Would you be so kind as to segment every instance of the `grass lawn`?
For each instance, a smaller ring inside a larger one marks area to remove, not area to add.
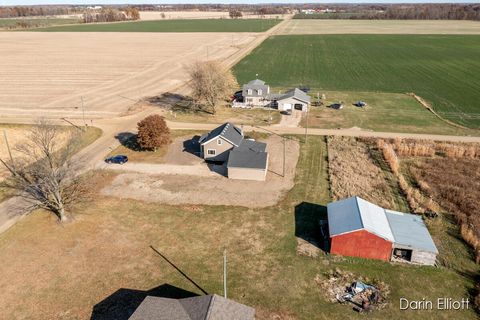
[[[326,213],[324,207],[329,201],[325,137],[309,137],[307,146],[303,145],[297,169],[296,185],[277,206],[258,210],[240,207],[208,206],[179,206],[159,205],[100,196],[96,190],[109,182],[113,174],[105,171],[95,173],[92,178],[92,189],[97,194],[95,200],[79,205],[74,209],[76,220],[64,226],[58,225],[51,216],[41,210],[29,216],[0,236],[0,310],[7,319],[86,319],[91,317],[93,307],[96,319],[126,319],[150,289],[167,284],[198,294],[202,292],[150,248],[152,245],[208,293],[222,294],[222,250],[228,248],[228,286],[230,298],[255,307],[258,319],[271,319],[276,316],[304,319],[358,319],[359,315],[349,306],[327,302],[313,278],[337,268],[384,282],[390,286],[390,302],[385,309],[368,315],[372,319],[477,319],[474,311],[407,312],[399,310],[398,303],[400,296],[412,299],[434,299],[445,296],[458,298],[467,297],[474,284],[473,277],[479,269],[470,259],[470,252],[458,238],[456,226],[447,221],[431,229],[440,249],[446,246],[456,255],[445,255],[450,267],[422,267],[390,264],[382,262],[320,255],[317,259],[296,255],[296,236],[310,236],[317,231],[317,219]]]
[[[32,19],[24,18],[6,18],[4,19],[0,19],[0,29],[22,29],[26,27],[29,28],[46,27],[62,25],[69,24],[73,24],[80,23],[80,19],[62,18],[36,18]],[[22,26],[18,25],[22,23]]]
[[[253,79],[256,73],[271,86],[284,87],[304,85],[330,91],[349,91],[399,93],[414,92],[428,101],[444,117],[460,124],[475,128],[480,128],[480,110],[478,106],[480,81],[480,36],[475,35],[304,35],[296,36],[275,36],[268,39],[235,66],[234,71],[240,84]]]
[[[233,122],[237,125],[266,125],[279,123],[281,119],[281,114],[276,110],[267,108],[263,109],[258,108],[254,109],[246,109],[226,107],[217,107],[216,113],[214,114],[202,111],[192,112],[188,107],[181,104],[177,104],[168,112],[164,114],[165,118],[171,121],[187,122],[216,123]]]
[[[199,19],[183,20],[161,20],[145,21],[123,22],[92,24],[84,24],[72,26],[61,26],[38,29],[33,31],[64,32],[264,32],[277,24],[282,20],[272,19],[238,19],[234,20],[220,19]]]
[[[124,155],[128,156],[129,161],[134,162],[159,163],[164,163],[164,157],[168,150],[169,145],[163,146],[158,148],[156,152],[141,149],[136,140],[137,138],[136,134],[133,134],[129,137],[123,141],[121,145],[111,151],[108,156],[120,155]],[[186,130],[171,130],[171,136],[172,142],[175,138],[182,137],[192,137],[202,133],[198,131]]]
[[[363,129],[386,132],[423,133],[457,135],[479,135],[480,132],[475,130],[463,129],[447,124],[425,108],[412,97],[405,94],[368,92],[348,92],[324,91],[312,89],[311,94],[314,102],[316,98],[316,92],[319,91],[325,93],[326,99],[323,107],[311,107],[308,117],[308,126],[312,128],[347,128],[358,127]],[[344,108],[339,111],[325,106],[341,101],[344,102]],[[368,107],[358,108],[352,104],[358,101],[364,101],[368,103]],[[304,117],[301,123],[302,127],[306,125],[306,118]]]

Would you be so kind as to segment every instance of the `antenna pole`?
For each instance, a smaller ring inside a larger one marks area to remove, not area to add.
[[[224,298],[227,299],[227,254],[226,249],[225,247],[223,254],[223,274],[224,280],[223,278],[224,290]]]

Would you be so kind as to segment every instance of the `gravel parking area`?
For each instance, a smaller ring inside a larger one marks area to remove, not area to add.
[[[182,166],[176,166],[176,170],[167,174],[123,173],[117,176],[110,185],[101,191],[105,195],[123,198],[129,198],[151,202],[157,202],[177,205],[182,204],[228,205],[242,206],[254,208],[266,207],[275,205],[294,184],[295,169],[299,154],[299,145],[297,141],[286,139],[286,160],[285,177],[281,177],[283,169],[283,146],[282,137],[272,136],[266,140],[270,157],[269,170],[266,182],[254,181],[232,180],[219,175],[188,175],[191,166],[186,166],[184,171],[178,169]]]

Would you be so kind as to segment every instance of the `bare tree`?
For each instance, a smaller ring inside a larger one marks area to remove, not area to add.
[[[68,136],[65,146],[60,145],[61,135],[65,130],[46,121],[42,120],[29,131],[26,141],[16,146],[15,150],[22,155],[12,163],[0,159],[1,163],[10,171],[11,176],[0,183],[2,187],[11,189],[35,208],[43,208],[53,213],[62,222],[67,221],[66,207],[81,199],[82,195],[85,195],[87,189],[82,179],[76,176],[77,168],[75,162],[71,161],[73,154],[78,150],[79,136],[72,134]]]
[[[192,96],[195,103],[200,106],[206,106],[210,108],[212,114],[215,114],[217,105],[223,101],[226,101],[232,94],[237,85],[235,78],[230,70],[225,70],[219,62],[215,61],[209,61],[205,62],[197,62],[192,65],[188,71],[190,76],[189,84],[192,90]]]

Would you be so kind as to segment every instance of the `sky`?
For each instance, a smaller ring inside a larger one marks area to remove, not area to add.
[[[0,0],[0,6],[23,5],[54,4],[164,4],[187,3],[220,3],[225,4],[246,3],[250,4],[263,3],[331,3],[412,3],[475,3],[480,1],[478,0],[463,0],[459,1],[451,0],[328,0],[324,1],[304,0],[203,0],[199,1],[191,0],[116,0]]]

